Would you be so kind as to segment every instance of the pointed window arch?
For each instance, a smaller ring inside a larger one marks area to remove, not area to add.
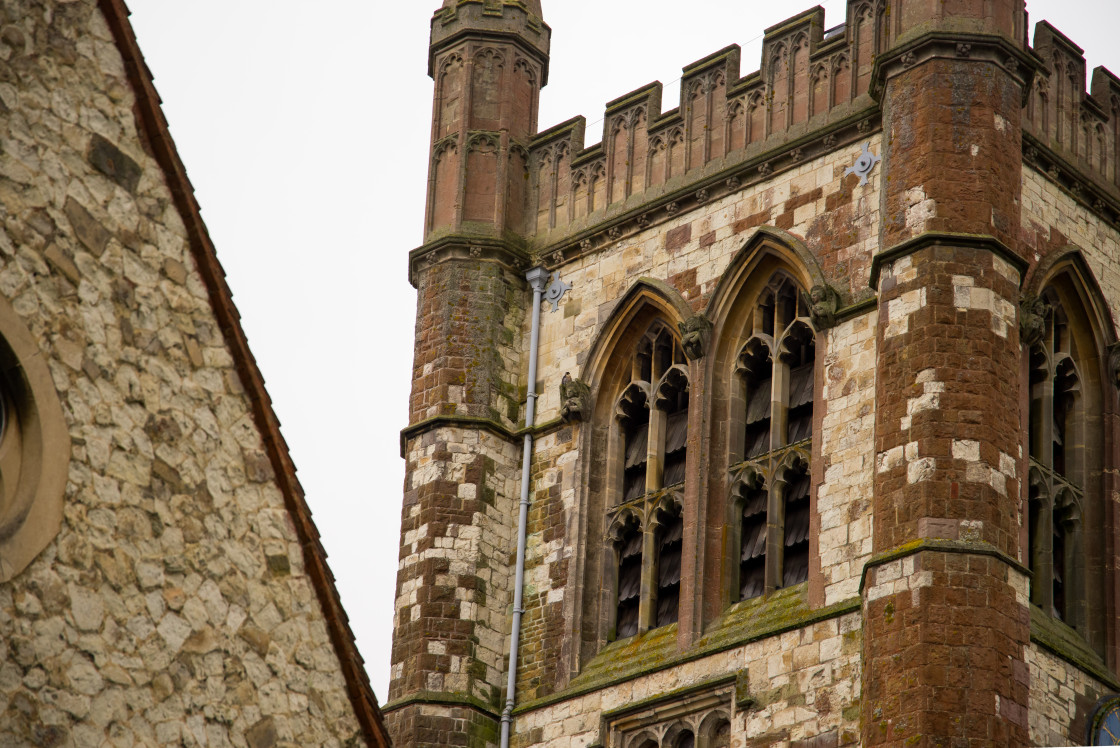
[[[1082,509],[1089,466],[1085,431],[1087,400],[1082,372],[1086,358],[1085,341],[1075,334],[1076,319],[1072,320],[1058,289],[1050,285],[1041,293],[1042,333],[1029,351],[1030,385],[1029,452],[1030,456],[1028,537],[1030,566],[1034,574],[1031,596],[1032,603],[1076,628],[1084,623],[1082,544]]]
[[[728,565],[733,577],[731,601],[751,599],[771,590],[796,585],[809,579],[810,462],[815,381],[816,331],[810,316],[810,300],[800,282],[782,270],[775,270],[756,295],[747,299],[742,343],[735,360],[731,402],[732,530],[737,535],[738,563]]]
[[[1076,630],[1099,653],[1105,653],[1109,626],[1105,592],[1108,574],[1106,529],[1111,519],[1105,496],[1105,410],[1112,393],[1106,391],[1104,340],[1106,325],[1092,303],[1095,289],[1087,270],[1075,255],[1073,261],[1062,261],[1024,312],[1024,356],[1028,366],[1029,397],[1027,433],[1028,471],[1026,526],[1027,562],[1032,572],[1031,604]]]
[[[614,588],[609,640],[623,638],[678,621],[684,532],[683,521],[683,484],[686,472],[689,400],[688,366],[679,334],[662,319],[655,318],[629,351],[629,380],[615,400],[611,442],[608,471],[618,477],[608,489],[607,518],[612,529],[607,540],[613,554]]]

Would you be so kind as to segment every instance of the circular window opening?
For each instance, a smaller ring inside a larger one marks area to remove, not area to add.
[[[0,582],[8,581],[26,568],[58,534],[61,526],[64,493],[70,457],[70,440],[55,387],[41,350],[21,319],[4,299],[0,299]]]

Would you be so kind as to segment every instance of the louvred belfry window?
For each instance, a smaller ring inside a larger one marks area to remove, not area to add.
[[[682,506],[688,447],[689,384],[687,362],[676,333],[666,324],[656,321],[637,342],[631,363],[631,380],[616,401],[615,416],[620,444],[618,461],[619,489],[614,507],[608,510],[608,522],[612,527],[611,540],[616,554],[614,637],[621,638],[678,621],[683,533]],[[625,534],[619,528],[622,517],[627,517]]]
[[[790,468],[784,503],[784,521],[782,586],[787,587],[808,580],[809,549],[810,479],[807,463],[800,463]]]
[[[747,600],[770,590],[800,583],[808,579],[810,496],[809,454],[812,434],[815,381],[815,331],[809,317],[807,300],[799,284],[781,271],[773,276],[755,302],[747,323],[746,338],[737,360],[740,411],[732,416],[733,428],[740,429],[741,447],[733,468],[734,512],[737,522],[739,555],[732,599]]]
[[[741,524],[741,534],[739,568],[739,600],[745,600],[760,596],[765,590],[765,565],[767,532],[766,515],[768,495],[763,483],[761,474],[753,473],[750,478],[745,478],[740,482]]]
[[[656,623],[658,627],[673,623],[678,620],[683,542],[683,519],[678,511],[663,522],[659,535],[658,562],[658,582]]]
[[[617,606],[617,637],[622,638],[632,636],[638,632],[638,622],[642,568],[642,533],[638,521],[629,522],[620,540]]]

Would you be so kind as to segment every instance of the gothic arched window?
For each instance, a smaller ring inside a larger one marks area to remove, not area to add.
[[[630,361],[630,380],[615,403],[616,447],[612,452],[618,484],[608,510],[609,542],[614,551],[614,605],[612,619],[613,638],[624,638],[655,627],[671,624],[678,620],[683,542],[683,485],[687,452],[689,389],[687,364],[678,335],[667,325],[656,320],[638,340]]]
[[[1042,329],[1040,339],[1030,348],[1029,493],[1029,562],[1034,575],[1031,597],[1033,603],[1052,615],[1076,627],[1083,620],[1082,509],[1085,498],[1085,405],[1079,347],[1074,339],[1069,317],[1057,293],[1049,287],[1042,295]]]
[[[1104,595],[1107,560],[1105,533],[1109,512],[1103,500],[1104,424],[1103,346],[1091,306],[1076,267],[1056,275],[1024,312],[1024,352],[1029,368],[1029,415],[1027,439],[1028,454],[1027,561],[1032,572],[1031,603],[1080,633],[1099,653],[1104,651],[1108,621]]]
[[[809,459],[813,422],[815,335],[804,291],[788,274],[776,272],[754,301],[746,325],[746,339],[737,356],[732,427],[734,517],[732,531],[737,534],[739,556],[732,599],[746,600],[777,588],[791,586],[807,580],[809,560],[810,479]]]

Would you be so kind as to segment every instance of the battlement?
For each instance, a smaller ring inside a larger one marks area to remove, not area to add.
[[[1025,160],[1070,191],[1075,196],[1114,223],[1120,215],[1120,79],[1104,67],[1098,67],[1093,71],[1090,88],[1086,89],[1086,64],[1082,48],[1044,20],[1035,27],[1034,50],[1042,65],[1029,94],[1023,120]]]
[[[678,107],[662,113],[663,84],[655,81],[611,101],[605,106],[601,142],[585,145],[587,119],[580,115],[535,135],[530,148],[531,202],[529,231],[538,247],[552,247],[582,236],[594,227],[688,190],[704,189],[707,178],[742,169],[766,172],[808,158],[829,144],[834,147],[870,131],[879,116],[873,85],[875,59],[914,35],[895,26],[884,4],[870,0],[849,0],[844,23],[828,28],[823,8],[817,6],[765,30],[759,70],[741,76],[739,46],[733,45],[683,67]],[[1120,79],[1104,68],[1094,70],[1091,89],[1086,91],[1084,51],[1045,21],[1038,23],[1033,46],[1041,68],[1026,99],[1023,142],[1027,159],[1114,223],[1120,215]],[[736,173],[735,184],[746,182]]]
[[[703,178],[788,146],[798,160],[812,154],[798,142],[812,133],[843,125],[866,133],[869,125],[861,120],[877,111],[869,94],[874,58],[890,44],[885,4],[869,0],[849,0],[845,22],[829,30],[820,5],[765,30],[759,69],[744,76],[740,70],[741,47],[733,45],[683,67],[678,107],[661,112],[663,85],[656,81],[609,102],[604,109],[602,141],[589,147],[584,143],[586,120],[582,115],[537,134],[529,151],[535,224],[528,227],[542,245],[550,245],[616,214],[658,198]]]

